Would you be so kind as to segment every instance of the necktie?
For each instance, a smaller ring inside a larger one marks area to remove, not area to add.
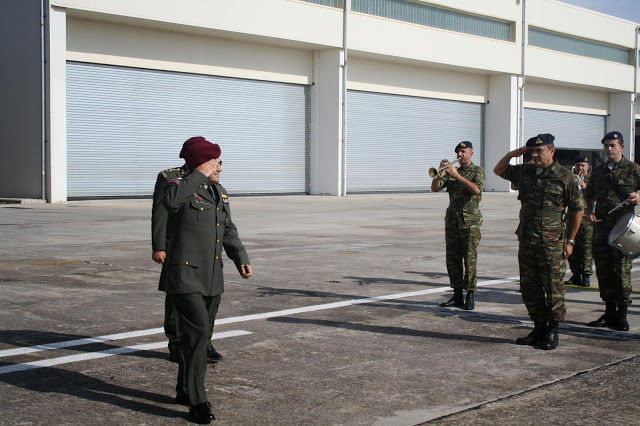
[[[209,186],[208,189],[209,192],[212,196],[214,200],[214,203],[217,204],[217,200],[215,188],[214,190],[213,186]]]

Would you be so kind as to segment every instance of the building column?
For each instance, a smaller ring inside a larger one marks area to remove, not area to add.
[[[510,191],[510,182],[501,178],[493,173],[493,169],[499,160],[508,152],[517,148],[518,102],[518,76],[491,76],[489,80],[489,100],[485,110],[485,191]],[[513,158],[512,162],[517,161]]]
[[[63,202],[67,200],[67,137],[66,102],[66,10],[52,7],[49,13],[48,67],[47,72],[48,95],[47,104],[47,163],[46,167],[47,197],[47,202]]]
[[[633,97],[631,93],[623,93],[619,94],[609,94],[609,115],[607,118],[607,132],[616,131],[621,132],[625,141],[623,155],[629,160],[634,161],[635,155],[635,142],[633,139],[635,124],[635,115],[633,109]]]
[[[314,53],[314,81],[311,90],[311,112],[310,151],[310,193],[316,195],[340,195],[342,191],[342,184],[341,180],[343,160],[342,155],[342,111],[343,107],[342,90],[343,57],[341,50],[327,50]]]

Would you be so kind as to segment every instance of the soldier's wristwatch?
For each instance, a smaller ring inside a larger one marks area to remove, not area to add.
[[[571,246],[575,246],[575,242],[576,244],[575,240],[571,239],[567,239],[567,243],[573,245]]]

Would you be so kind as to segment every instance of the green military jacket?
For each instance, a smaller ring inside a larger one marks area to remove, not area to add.
[[[500,176],[514,183],[519,191],[519,197],[522,204],[520,212],[520,222],[517,233],[521,241],[553,243],[564,243],[564,213],[567,208],[569,215],[586,208],[582,193],[578,189],[578,179],[571,171],[554,161],[551,165],[537,174],[537,166],[531,163],[520,165],[509,165]]]
[[[626,214],[634,211],[635,205],[626,205],[609,214],[607,213],[627,198],[629,194],[640,189],[640,166],[630,161],[623,157],[618,163],[614,164],[612,169],[609,168],[608,163],[603,164],[595,168],[590,179],[589,184],[585,190],[585,197],[595,202],[595,214],[598,219],[602,219],[602,223],[598,224],[598,228],[605,229],[610,229],[617,223],[620,218]]]
[[[242,264],[249,264],[248,255],[239,237],[237,229],[231,219],[230,202],[225,189],[219,185],[214,185],[219,195],[216,203],[207,189],[208,178],[197,170],[180,179],[173,179],[168,181],[165,189],[164,202],[170,213],[168,232],[170,236],[166,259],[163,265],[159,289],[171,294],[182,294],[197,293],[206,296],[217,296],[224,292],[222,248],[239,269]]]
[[[169,180],[176,179],[180,179],[189,172],[185,164],[181,167],[168,169],[163,171],[158,174],[153,195],[151,226],[152,251],[166,251],[168,246],[167,241],[169,237],[167,233],[169,213],[163,202],[165,186]]]
[[[449,195],[450,203],[445,216],[445,221],[449,223],[456,223],[459,228],[478,228],[482,225],[483,221],[482,215],[479,208],[479,203],[482,197],[482,192],[484,188],[485,176],[484,170],[480,167],[472,163],[465,168],[460,167],[458,170],[461,176],[477,185],[480,190],[480,195],[475,195],[471,193],[458,181],[447,174],[441,178],[440,184],[440,188],[446,188]]]

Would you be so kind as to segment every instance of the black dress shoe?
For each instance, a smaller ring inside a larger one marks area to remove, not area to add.
[[[578,285],[578,286],[582,285],[582,283],[581,276],[579,275],[573,274],[570,279],[564,282],[565,285]]]
[[[207,349],[207,361],[210,363],[214,363],[219,361],[223,359],[223,356],[219,353],[217,352],[213,346],[209,346]]]
[[[190,407],[189,413],[195,422],[199,424],[210,424],[212,420],[215,420],[215,416],[211,410],[211,406],[209,402],[198,404]]]
[[[177,404],[186,406],[190,406],[188,395],[184,393],[179,393],[176,395],[175,402]]]
[[[452,298],[446,302],[442,303],[439,304],[440,307],[460,307],[464,305],[462,290],[463,289],[454,289],[454,294]]]

